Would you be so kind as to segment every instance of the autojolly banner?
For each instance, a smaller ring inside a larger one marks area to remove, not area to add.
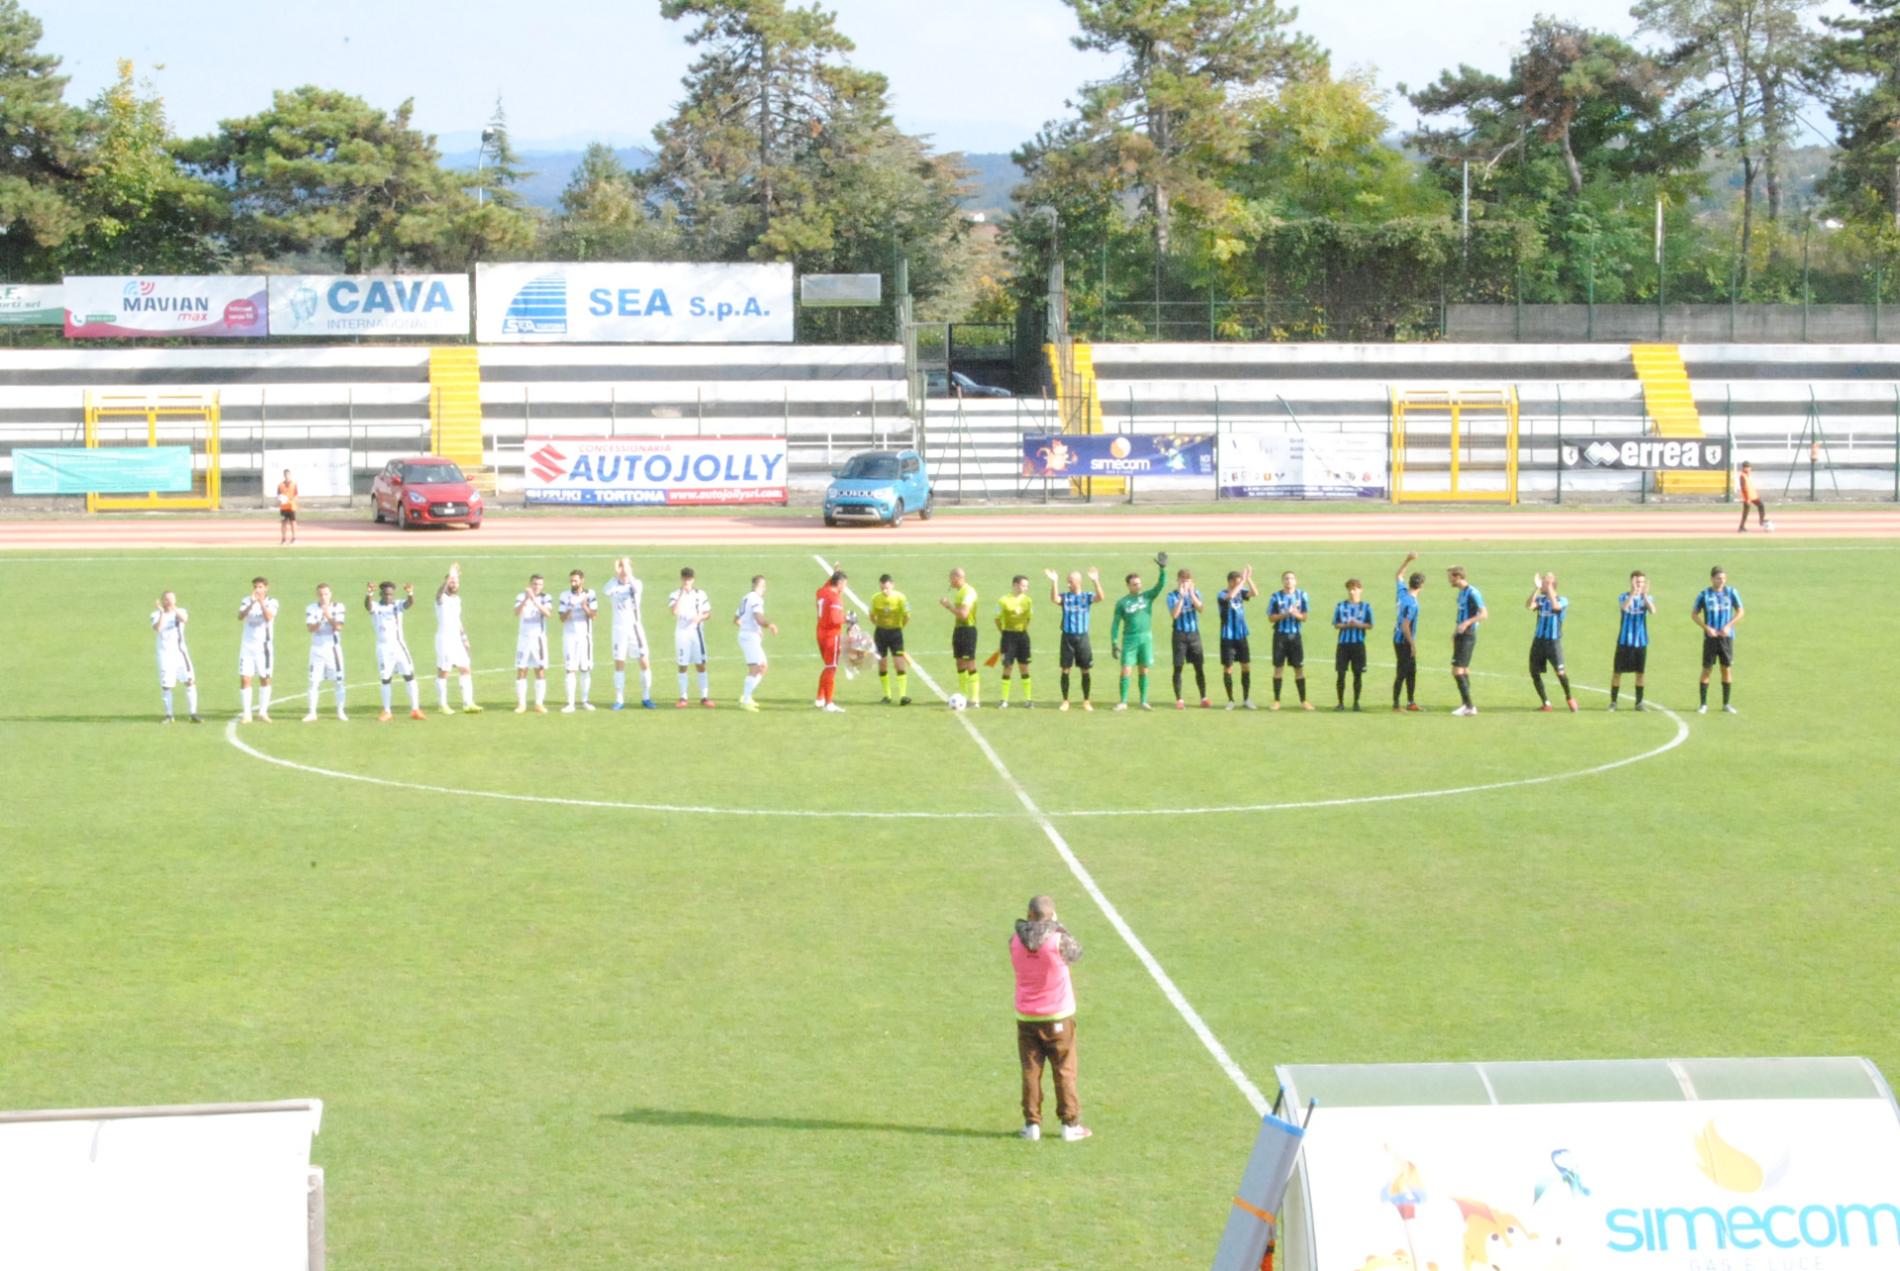
[[[268,335],[267,284],[264,276],[68,276],[64,281],[65,335],[75,339],[171,338],[178,337],[253,338]]]
[[[269,277],[269,333],[272,337],[386,335],[468,335],[471,323],[469,279],[466,274],[422,274],[414,275],[290,275]]]
[[[793,267],[787,264],[606,263],[477,265],[477,338],[483,342],[627,343],[790,342],[793,338]]]
[[[1560,464],[1567,469],[1634,471],[1726,471],[1729,465],[1729,442],[1725,439],[1665,439],[1653,437],[1593,437],[1564,442],[1560,447]]]
[[[63,287],[56,284],[0,284],[0,326],[49,325],[61,325],[64,321]]]
[[[787,447],[781,438],[529,438],[526,442],[526,501],[530,503],[588,505],[698,505],[784,503],[787,499]]]
[[[1023,475],[1030,477],[1074,478],[1096,476],[1129,476],[1153,478],[1213,478],[1214,466],[1213,438],[1203,435],[1149,435],[1060,434],[1023,436]]]
[[[1900,1264],[1900,1125],[1888,1100],[1842,1099],[1319,1109],[1303,1142],[1316,1271],[1361,1271],[1365,1268],[1563,1268],[1567,1271],[1889,1271]]]
[[[1387,496],[1386,438],[1381,434],[1347,434],[1318,435],[1223,434],[1220,438],[1220,495],[1224,498],[1380,499]]]

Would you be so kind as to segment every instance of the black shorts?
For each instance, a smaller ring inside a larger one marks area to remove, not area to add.
[[[1393,650],[1397,665],[1396,670],[1397,676],[1401,678],[1416,670],[1416,658],[1411,644],[1403,641],[1398,641],[1393,643]]]
[[[904,654],[905,648],[903,628],[890,628],[874,627],[872,632],[875,652],[881,658]]]
[[[1734,657],[1732,636],[1711,637],[1705,636],[1703,641],[1702,666],[1705,670],[1712,667],[1718,662],[1725,668],[1733,666]]]
[[[1367,651],[1364,641],[1356,642],[1341,642],[1336,645],[1335,664],[1336,673],[1342,673],[1349,669],[1362,676],[1367,667]]]
[[[1031,659],[1030,633],[1026,631],[1002,631],[1000,643],[1003,664],[1007,666],[1013,664],[1028,664]]]
[[[1534,638],[1530,651],[1529,662],[1530,671],[1533,675],[1540,674],[1549,666],[1562,674],[1566,669],[1562,647],[1561,639]]]
[[[1173,662],[1176,667],[1192,664],[1199,665],[1204,662],[1204,652],[1201,635],[1197,632],[1185,632],[1176,630],[1172,635],[1172,648]]]
[[[1471,630],[1461,634],[1454,634],[1453,641],[1452,666],[1456,668],[1469,668],[1473,657],[1477,640],[1477,631]]]
[[[1290,665],[1297,670],[1303,669],[1304,660],[1302,635],[1296,634],[1288,634],[1275,631],[1273,636],[1272,653],[1273,666],[1277,670],[1284,665]]]
[[[297,511],[293,508],[280,508],[280,516],[283,521],[290,522],[295,522],[297,519]]]
[[[1614,672],[1618,674],[1627,673],[1643,674],[1646,668],[1647,646],[1629,646],[1618,643],[1615,651]]]
[[[1093,660],[1092,649],[1089,635],[1085,633],[1063,633],[1061,637],[1060,652],[1060,667],[1065,670],[1075,667],[1085,671],[1091,670]]]
[[[1230,667],[1236,663],[1250,666],[1251,660],[1249,638],[1244,636],[1236,638],[1223,638],[1220,647],[1221,664],[1223,668]]]
[[[956,660],[973,660],[977,655],[977,629],[973,626],[958,626],[953,629],[952,652]]]

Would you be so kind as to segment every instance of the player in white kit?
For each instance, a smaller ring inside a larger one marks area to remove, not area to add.
[[[435,606],[437,625],[435,640],[439,711],[452,715],[448,684],[451,670],[458,672],[463,714],[481,713],[483,708],[474,702],[470,644],[462,618],[462,599],[459,593],[459,564],[452,564],[436,593]]]
[[[679,690],[678,709],[688,706],[689,666],[697,669],[702,707],[714,707],[710,694],[704,626],[711,613],[709,597],[696,584],[695,571],[689,567],[680,571],[680,586],[668,595],[668,607],[676,619],[675,643]]]
[[[336,717],[341,721],[347,721],[345,710],[345,670],[342,643],[342,630],[346,617],[346,606],[334,600],[331,586],[326,583],[316,587],[316,601],[306,607],[306,627],[310,635],[308,706],[303,722],[316,722],[319,718],[319,698],[321,685],[326,680],[332,681]]]
[[[527,686],[529,671],[533,672],[535,684],[534,712],[545,714],[546,670],[548,662],[547,643],[547,620],[554,610],[544,593],[544,579],[540,574],[531,575],[526,591],[517,594],[514,610],[519,619],[515,664],[517,672],[515,714],[528,711]]]
[[[583,571],[577,569],[570,572],[568,590],[559,598],[565,675],[566,701],[561,713],[573,713],[577,710],[576,687],[577,677],[579,682],[578,709],[589,711],[596,709],[590,701],[593,660],[593,622],[598,612],[597,594],[585,586]]]
[[[644,584],[632,574],[630,560],[624,557],[614,561],[615,574],[603,590],[612,614],[612,628],[615,698],[612,710],[624,710],[626,667],[628,661],[637,660],[641,675],[641,706],[646,709],[655,709],[655,704],[651,698],[651,677],[647,639],[641,612]]]
[[[404,678],[410,705],[410,718],[418,721],[426,718],[420,707],[419,687],[415,681],[415,663],[406,641],[403,625],[403,614],[414,605],[414,584],[404,584],[404,597],[397,601],[395,582],[384,581],[379,584],[366,584],[365,607],[370,614],[374,630],[378,670],[381,683],[381,711],[378,721],[387,722],[392,719],[392,678],[399,673]]]
[[[202,723],[198,708],[195,672],[185,639],[188,612],[177,605],[175,593],[166,590],[157,600],[157,607],[151,616],[151,624],[156,634],[156,658],[164,712],[163,723],[174,723],[173,698],[174,685],[182,684],[186,690],[188,717],[192,723]]]
[[[252,681],[258,684],[258,707],[256,718],[262,722],[270,723],[269,708],[272,697],[271,679],[274,662],[274,623],[279,607],[278,600],[269,596],[269,579],[260,576],[252,580],[252,593],[241,602],[238,616],[241,626],[239,669],[242,708],[239,722],[249,723],[252,719]]]
[[[745,711],[756,712],[760,709],[753,700],[753,693],[767,672],[767,659],[763,643],[763,633],[767,631],[776,636],[778,627],[767,619],[764,607],[764,596],[767,585],[765,576],[753,576],[751,590],[743,597],[734,619],[738,632],[738,642],[747,670],[738,706]]]

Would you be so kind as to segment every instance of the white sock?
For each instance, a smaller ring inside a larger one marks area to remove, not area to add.
[[[748,674],[744,680],[741,701],[751,701],[754,690],[760,681],[761,677]]]
[[[569,670],[565,675],[566,702],[570,707],[574,705],[576,700],[576,686],[577,676],[575,672]]]
[[[411,710],[416,711],[420,709],[420,689],[413,677],[405,680]]]
[[[161,692],[163,700],[165,716],[170,719],[173,715],[173,690],[169,688],[162,688]]]
[[[698,677],[700,692],[702,699],[710,697],[709,685],[709,672],[701,669],[698,673]]]
[[[617,668],[613,674],[613,679],[616,704],[624,704],[626,676],[624,668]]]
[[[390,680],[383,679],[380,686],[381,705],[384,713],[390,713],[392,704],[392,684]]]
[[[322,680],[321,675],[311,676],[309,683],[308,702],[308,711],[313,714],[318,710],[319,702],[319,693]]]
[[[273,691],[271,685],[264,685],[259,688],[259,709],[261,713],[268,714],[272,699]]]
[[[678,671],[679,691],[679,696],[682,701],[688,697],[690,681],[688,672],[684,670]]]
[[[189,715],[198,715],[198,692],[194,682],[186,685],[186,696]]]
[[[253,713],[253,689],[247,686],[242,686],[241,693],[242,715],[248,717]]]
[[[334,682],[333,694],[335,708],[339,717],[345,713],[346,691],[344,682],[340,678]],[[313,697],[313,709],[314,707],[314,695]]]
[[[450,703],[448,682],[446,676],[438,676],[436,681],[438,689],[438,703],[440,711],[447,712],[450,708]]]
[[[518,706],[525,706],[527,701],[527,681],[523,678],[518,678],[516,682],[516,694]]]
[[[545,704],[547,683],[544,677],[540,677],[535,680],[534,689],[535,705],[540,706]]]
[[[459,681],[462,698],[465,706],[474,704],[473,691],[472,673],[464,671],[459,675]]]
[[[641,674],[642,700],[651,700],[652,674],[650,667],[643,665],[641,669]]]
[[[580,699],[584,704],[591,698],[591,670],[584,670],[580,673]]]

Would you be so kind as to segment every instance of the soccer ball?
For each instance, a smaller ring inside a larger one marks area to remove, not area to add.
[[[952,693],[947,700],[947,704],[951,710],[956,711],[964,710],[968,704],[966,697],[961,693]]]

